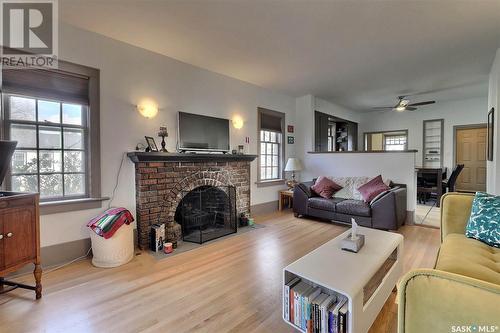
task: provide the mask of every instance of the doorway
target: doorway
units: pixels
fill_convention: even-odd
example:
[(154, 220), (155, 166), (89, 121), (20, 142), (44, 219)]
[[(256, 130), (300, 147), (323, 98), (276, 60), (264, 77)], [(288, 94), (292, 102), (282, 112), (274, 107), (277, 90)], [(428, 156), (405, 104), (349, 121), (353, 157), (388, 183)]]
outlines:
[(464, 168), (456, 181), (456, 190), (465, 192), (486, 191), (486, 157), (487, 135), (487, 129), (486, 124), (480, 124), (476, 125), (454, 126), (454, 148), (455, 164), (464, 164)]

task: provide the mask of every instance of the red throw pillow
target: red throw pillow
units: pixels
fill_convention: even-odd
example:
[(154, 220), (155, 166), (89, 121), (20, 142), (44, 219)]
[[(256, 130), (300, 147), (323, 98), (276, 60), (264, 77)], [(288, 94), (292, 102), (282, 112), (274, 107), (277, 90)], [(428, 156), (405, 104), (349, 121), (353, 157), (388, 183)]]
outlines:
[(336, 183), (332, 180), (326, 177), (322, 176), (320, 176), (316, 181), (314, 185), (310, 187), (312, 190), (320, 196), (327, 199), (332, 198), (333, 194), (338, 191), (342, 189), (342, 188), (343, 187)]
[(390, 189), (383, 181), (381, 175), (379, 175), (369, 181), (358, 188), (356, 189), (359, 191), (365, 202), (369, 202), (373, 199), (379, 194)]

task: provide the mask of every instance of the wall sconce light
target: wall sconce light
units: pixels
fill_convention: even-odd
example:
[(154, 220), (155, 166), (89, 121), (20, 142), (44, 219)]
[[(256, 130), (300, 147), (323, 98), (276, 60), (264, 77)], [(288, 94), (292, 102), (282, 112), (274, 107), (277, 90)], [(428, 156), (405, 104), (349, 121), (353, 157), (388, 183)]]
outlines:
[(144, 117), (149, 119), (154, 117), (156, 116), (158, 112), (158, 108), (157, 104), (151, 101), (144, 101), (137, 105), (137, 109), (140, 114)]
[(244, 121), (242, 117), (238, 115), (235, 115), (232, 119), (232, 123), (234, 128), (239, 129), (241, 129), (243, 127), (244, 123)]

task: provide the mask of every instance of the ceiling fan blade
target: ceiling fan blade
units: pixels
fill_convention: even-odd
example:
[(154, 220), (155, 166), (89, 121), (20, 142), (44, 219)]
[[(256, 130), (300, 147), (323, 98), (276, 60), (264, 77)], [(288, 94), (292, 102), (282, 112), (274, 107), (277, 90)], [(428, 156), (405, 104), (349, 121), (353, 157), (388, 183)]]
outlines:
[(414, 111), (418, 109), (415, 107), (407, 106), (405, 109), (405, 111)]
[(394, 108), (392, 107), (374, 107), (371, 109), (376, 110), (390, 110)]
[(412, 106), (411, 107), (415, 106), (419, 106), (428, 105), (436, 103), (435, 101), (424, 101), (426, 102), (421, 102), (409, 104), (408, 106)]

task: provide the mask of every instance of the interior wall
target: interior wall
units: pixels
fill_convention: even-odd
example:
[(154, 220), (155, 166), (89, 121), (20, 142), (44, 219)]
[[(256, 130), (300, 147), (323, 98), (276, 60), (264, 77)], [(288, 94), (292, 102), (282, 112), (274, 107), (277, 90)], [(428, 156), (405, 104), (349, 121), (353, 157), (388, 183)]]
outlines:
[(499, 109), (500, 105), (499, 101), (500, 97), (500, 49), (498, 49), (490, 73), (489, 80), (488, 103), (488, 107), (484, 114), (487, 118), (487, 113), (491, 108), (495, 108), (494, 119), (494, 147), (493, 161), (487, 161), (487, 192), (498, 195), (500, 194), (500, 167), (498, 163), (500, 155), (500, 140), (498, 140), (500, 133), (500, 127), (499, 116), (500, 118)]
[[(59, 53), (60, 59), (101, 69), (101, 148), (102, 196), (111, 196), (121, 161), (124, 160), (113, 206), (125, 206), (135, 214), (135, 198), (134, 165), (124, 155), (127, 151), (132, 151), (138, 142), (144, 142), (144, 135), (153, 136), (159, 145), (156, 134), (160, 126), (166, 125), (168, 129), (167, 149), (172, 152), (176, 150), (176, 113), (180, 111), (229, 118), (237, 114), (245, 120), (244, 127), (238, 131), (231, 127), (231, 147), (245, 143), (245, 137), (250, 137), (250, 154), (257, 154), (257, 107), (262, 107), (286, 113), (286, 124), (295, 125), (295, 98), (278, 93), (196, 67), (175, 60), (149, 51), (62, 23), (59, 30)], [(102, 209), (92, 209), (59, 214), (41, 216), (41, 245), (46, 246), (87, 238), (88, 231), (85, 225), (88, 220), (102, 211)], [(278, 190), (285, 186), (276, 186), (261, 188), (256, 187), (257, 161), (253, 161), (251, 168), (251, 205), (278, 200)], [(153, 119), (143, 118), (136, 110), (136, 106), (142, 98), (151, 98), (159, 104), (159, 114)], [(294, 155), (294, 145), (286, 145), (287, 155)]]
[(359, 128), (360, 142), (362, 142), (364, 132), (370, 132), (396, 130), (408, 130), (408, 149), (414, 149), (418, 150), (416, 157), (416, 165), (421, 167), (422, 163), (423, 133), (423, 120), (444, 118), (444, 133), (443, 166), (451, 170), (454, 164), (454, 158), (453, 154), (454, 148), (453, 138), (454, 126), (460, 125), (487, 123), (485, 110), (487, 109), (487, 99), (485, 94), (485, 97), (481, 97), (445, 102), (439, 102), (433, 105), (420, 108), (416, 111), (412, 112), (396, 112), (392, 111), (380, 112), (368, 112), (362, 114)]
[(314, 140), (315, 136), (314, 119), (314, 112), (317, 111), (354, 122), (360, 122), (360, 114), (356, 112), (330, 102), (316, 97), (312, 95), (305, 95), (296, 99), (296, 112), (297, 134), (296, 138), (297, 144), (297, 148), (296, 152), (298, 157), (302, 159), (307, 158), (307, 152), (314, 150)]

